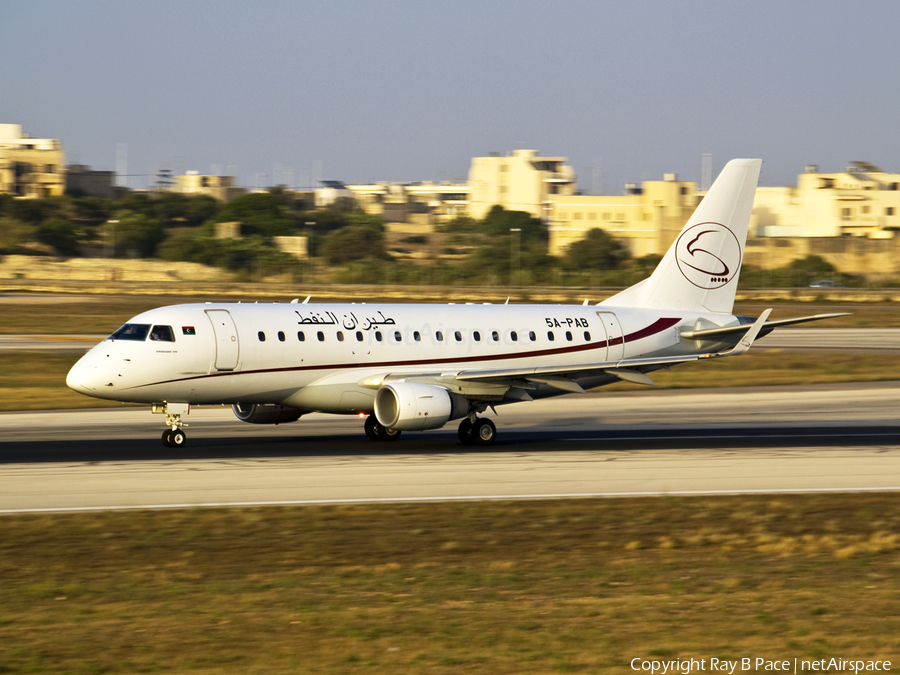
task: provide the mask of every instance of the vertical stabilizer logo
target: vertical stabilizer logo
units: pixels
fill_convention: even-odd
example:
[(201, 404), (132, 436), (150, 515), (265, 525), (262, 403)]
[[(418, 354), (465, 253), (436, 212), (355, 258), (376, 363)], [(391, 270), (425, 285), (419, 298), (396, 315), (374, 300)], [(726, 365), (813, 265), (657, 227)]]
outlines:
[(737, 238), (730, 229), (719, 223), (708, 222), (695, 225), (682, 232), (676, 244), (675, 256), (680, 271), (689, 282), (702, 289), (711, 290), (723, 287), (736, 277), (740, 268), (742, 257), (741, 246)]

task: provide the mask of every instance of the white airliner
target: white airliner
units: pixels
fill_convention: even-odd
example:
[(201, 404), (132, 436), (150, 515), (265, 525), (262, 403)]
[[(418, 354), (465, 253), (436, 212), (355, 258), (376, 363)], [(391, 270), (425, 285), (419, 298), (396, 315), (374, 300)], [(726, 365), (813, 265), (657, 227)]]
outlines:
[(77, 392), (103, 399), (151, 404), (152, 412), (166, 414), (165, 446), (181, 447), (186, 441), (183, 418), (193, 405), (232, 404), (235, 415), (244, 422), (262, 424), (292, 422), (309, 412), (366, 415), (365, 432), (373, 440), (396, 440), (402, 431), (436, 429), (459, 419), (459, 439), (466, 444), (490, 445), (496, 438), (495, 424), (481, 414), (500, 405), (583, 391), (618, 381), (653, 384), (648, 372), (682, 363), (745, 353), (757, 337), (776, 327), (838, 315), (821, 315), (768, 322), (769, 309), (755, 319), (731, 314), (761, 161), (755, 158), (729, 161), (651, 277), (596, 305), (562, 305), (282, 304), (185, 304), (154, 309), (135, 316), (77, 362), (68, 374), (67, 385)]

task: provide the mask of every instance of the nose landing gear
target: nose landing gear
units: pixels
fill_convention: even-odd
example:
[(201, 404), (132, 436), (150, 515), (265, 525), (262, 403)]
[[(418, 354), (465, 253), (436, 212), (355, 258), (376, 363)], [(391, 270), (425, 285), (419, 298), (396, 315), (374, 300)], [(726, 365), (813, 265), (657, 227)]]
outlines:
[(179, 448), (183, 447), (186, 441), (186, 434), (181, 428), (166, 429), (162, 435), (162, 442), (167, 447)]
[(166, 425), (170, 427), (163, 432), (161, 439), (164, 446), (175, 448), (180, 448), (184, 446), (186, 442), (186, 435), (183, 429), (186, 425), (181, 419), (182, 415), (187, 415), (190, 411), (190, 404), (161, 403), (163, 404), (153, 404), (151, 408), (152, 413), (166, 415)]

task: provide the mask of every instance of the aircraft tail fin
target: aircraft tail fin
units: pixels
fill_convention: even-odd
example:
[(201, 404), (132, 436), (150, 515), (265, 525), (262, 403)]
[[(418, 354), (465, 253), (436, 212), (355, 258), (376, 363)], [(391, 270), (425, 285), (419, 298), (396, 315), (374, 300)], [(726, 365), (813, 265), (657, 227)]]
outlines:
[(649, 278), (600, 303), (604, 305), (721, 313), (730, 314), (732, 311), (761, 163), (760, 159), (734, 159), (726, 165), (656, 269)]

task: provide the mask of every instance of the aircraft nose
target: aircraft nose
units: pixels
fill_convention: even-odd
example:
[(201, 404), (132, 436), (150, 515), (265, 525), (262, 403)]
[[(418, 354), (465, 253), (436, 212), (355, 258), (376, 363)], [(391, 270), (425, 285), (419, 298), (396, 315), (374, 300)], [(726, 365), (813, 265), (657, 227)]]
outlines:
[(95, 391), (97, 387), (95, 381), (97, 373), (97, 366), (89, 356), (85, 354), (69, 371), (66, 378), (66, 385), (71, 389), (77, 392), (90, 394)]

